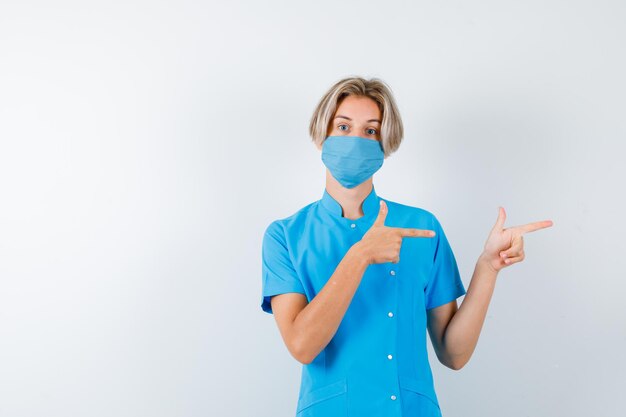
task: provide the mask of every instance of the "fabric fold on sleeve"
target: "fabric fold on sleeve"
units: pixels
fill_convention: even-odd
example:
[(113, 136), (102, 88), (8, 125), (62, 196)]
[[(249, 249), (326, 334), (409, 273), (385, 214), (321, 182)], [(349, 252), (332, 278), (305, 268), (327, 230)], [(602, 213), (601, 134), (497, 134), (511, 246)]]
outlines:
[(262, 297), (261, 306), (262, 310), (273, 315), (270, 302), (271, 296), (291, 292), (306, 294), (304, 288), (293, 266), (288, 250), (283, 227), (278, 221), (274, 221), (267, 228), (264, 234), (262, 246)]
[(433, 229), (436, 233), (436, 243), (433, 260), (433, 264), (427, 285), (425, 289), (425, 308), (428, 310), (442, 305), (452, 301), (461, 296), (466, 294), (466, 290), (460, 276), (460, 274), (454, 254), (443, 229), (438, 219), (433, 216)]

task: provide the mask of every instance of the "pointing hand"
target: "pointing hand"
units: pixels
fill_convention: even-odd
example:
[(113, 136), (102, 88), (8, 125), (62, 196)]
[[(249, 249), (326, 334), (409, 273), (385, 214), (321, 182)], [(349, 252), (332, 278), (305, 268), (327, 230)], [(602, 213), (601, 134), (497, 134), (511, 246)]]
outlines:
[(431, 237), (435, 236), (435, 232), (431, 230), (426, 230), (410, 228), (390, 227), (384, 225), (388, 210), (385, 200), (380, 199), (380, 209), (377, 217), (373, 224), (363, 237), (359, 243), (362, 247), (369, 264), (382, 263), (389, 262), (398, 263), (400, 258), (399, 255), (403, 237)]
[(483, 253), (480, 257), (487, 262), (489, 266), (497, 272), (507, 266), (522, 261), (525, 257), (523, 246), (523, 234), (552, 226), (553, 222), (550, 220), (546, 220), (508, 228), (503, 228), (506, 215), (504, 208), (500, 206), (498, 217), (496, 223), (492, 229), (485, 244)]

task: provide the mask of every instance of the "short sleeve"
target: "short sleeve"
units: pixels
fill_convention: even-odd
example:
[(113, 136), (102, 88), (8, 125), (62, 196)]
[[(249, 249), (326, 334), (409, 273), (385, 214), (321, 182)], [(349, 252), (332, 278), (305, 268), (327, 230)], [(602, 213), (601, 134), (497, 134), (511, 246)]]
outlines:
[(270, 302), (271, 296), (289, 292), (293, 292), (305, 294), (303, 286), (293, 266), (285, 239), (283, 226), (275, 220), (267, 228), (263, 237), (262, 246), (262, 299), (261, 306), (262, 310), (273, 315)]
[(432, 239), (436, 239), (433, 261), (433, 264), (425, 291), (425, 308), (428, 310), (442, 305), (452, 301), (461, 296), (466, 294), (465, 288), (461, 279), (455, 257), (441, 225), (438, 219), (434, 218), (433, 227), (437, 235)]

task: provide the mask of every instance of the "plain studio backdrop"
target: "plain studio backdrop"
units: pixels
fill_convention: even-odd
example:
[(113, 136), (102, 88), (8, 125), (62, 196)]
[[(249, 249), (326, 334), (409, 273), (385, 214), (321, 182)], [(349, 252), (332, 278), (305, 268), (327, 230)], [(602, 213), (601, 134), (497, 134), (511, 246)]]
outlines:
[(0, 417), (63, 416), (176, 416), (294, 416), (302, 366), (286, 350), (273, 317), (261, 311), (261, 241), (266, 226), (321, 198), (326, 171), (306, 129), (317, 101), (335, 81), (347, 76), (381, 77), (393, 90), (405, 125), (404, 142), (373, 177), (380, 197), (429, 210), (439, 218), (453, 247), (466, 288), (500, 204), (507, 210), (506, 227), (551, 218), (555, 226), (525, 235), (526, 259), (501, 271), (478, 344), (469, 364), (457, 372), (442, 366), (427, 343), (443, 416), (613, 416), (623, 413), (626, 335), (624, 235), (626, 110), (626, 6), (620, 1), (276, 2), (201, 2), (169, 1), (2, 1), (0, 15)]

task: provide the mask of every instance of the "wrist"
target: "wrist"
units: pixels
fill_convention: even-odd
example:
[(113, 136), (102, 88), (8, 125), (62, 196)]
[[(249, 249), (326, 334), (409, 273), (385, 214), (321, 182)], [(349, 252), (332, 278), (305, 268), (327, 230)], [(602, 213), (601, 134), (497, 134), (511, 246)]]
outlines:
[(479, 256), (477, 263), (483, 266), (489, 270), (497, 275), (501, 268), (497, 268), (493, 266), (493, 257), (488, 254), (484, 252)]
[(371, 263), (371, 261), (367, 251), (362, 242), (363, 241), (359, 241), (352, 245), (353, 246), (349, 249), (355, 257), (365, 264), (365, 266), (369, 266)]

